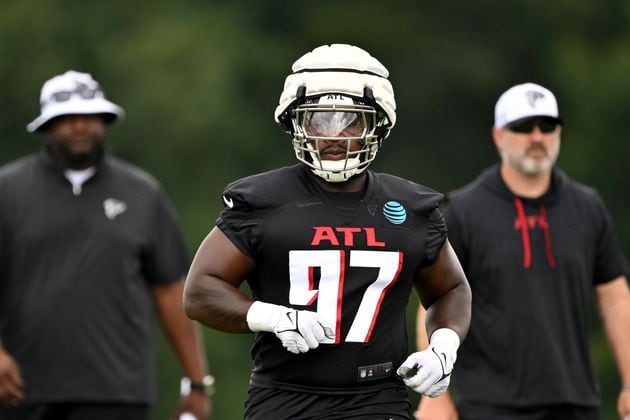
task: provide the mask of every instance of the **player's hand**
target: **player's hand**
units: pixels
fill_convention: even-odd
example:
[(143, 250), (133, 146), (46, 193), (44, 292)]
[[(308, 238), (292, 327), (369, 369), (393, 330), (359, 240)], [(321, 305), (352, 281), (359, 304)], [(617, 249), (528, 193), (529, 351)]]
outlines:
[(183, 396), (182, 395), (176, 418), (178, 419), (185, 418), (199, 420), (207, 420), (211, 418), (211, 402), (208, 395), (203, 392), (190, 392), (189, 395)]
[(397, 370), (398, 375), (402, 377), (405, 384), (419, 393), (427, 396), (434, 397), (438, 396), (445, 392), (450, 382), (450, 375), (452, 367), (452, 360), (449, 367), (448, 357), (444, 357), (445, 353), (436, 353), (435, 348), (430, 348), (424, 351), (412, 353)]
[(247, 321), (251, 331), (264, 331), (273, 332), (281, 341), (284, 348), (295, 354), (304, 353), (319, 346), (320, 342), (334, 338), (334, 332), (329, 326), (325, 325), (317, 313), (310, 311), (300, 311), (287, 307), (256, 301), (251, 306), (247, 315)]
[(447, 389), (450, 383), (450, 377), (457, 355), (457, 350), (459, 346), (459, 337), (454, 331), (446, 328), (442, 328), (435, 331), (432, 335), (428, 349), (420, 352), (412, 353), (397, 370), (397, 374), (402, 377), (405, 384), (419, 393), (431, 397), (436, 397), (444, 393)]
[(18, 364), (8, 352), (7, 353), (0, 344), (0, 404), (16, 406), (21, 402), (24, 397), (23, 390), (23, 382)]
[(322, 323), (318, 314), (310, 311), (299, 311), (288, 308), (284, 308), (278, 322), (275, 326), (274, 331), (277, 337), (281, 340), (282, 344), (288, 351), (296, 354), (307, 352), (308, 350), (317, 348), (326, 338), (331, 339), (335, 337), (332, 329)]

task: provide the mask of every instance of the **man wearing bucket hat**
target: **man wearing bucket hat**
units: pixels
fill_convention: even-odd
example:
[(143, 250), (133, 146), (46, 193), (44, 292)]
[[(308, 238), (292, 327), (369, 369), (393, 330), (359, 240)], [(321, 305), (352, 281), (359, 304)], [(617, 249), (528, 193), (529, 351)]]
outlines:
[(105, 125), (123, 117), (123, 109), (106, 99), (98, 83), (87, 73), (70, 71), (47, 80), (41, 91), (41, 114), (27, 126), (27, 131), (41, 133), (45, 142), (39, 152), (3, 166), (0, 170), (0, 373), (0, 419), (149, 419), (150, 406), (156, 399), (154, 307), (186, 374), (187, 395), (183, 396), (177, 412), (192, 412), (199, 420), (209, 415), (210, 406), (206, 390), (209, 380), (200, 332), (184, 314), (181, 305), (184, 276), (188, 266), (188, 258), (173, 207), (156, 180), (144, 171), (111, 155), (104, 146)]
[(449, 395), (421, 399), (418, 418), (434, 420), (529, 419), (564, 420), (599, 420), (599, 392), (590, 353), (591, 310), (593, 301), (597, 302), (606, 334), (619, 369), (622, 385), (617, 408), (620, 419), (630, 420), (630, 297), (626, 278), (627, 266), (605, 205), (595, 190), (571, 179), (555, 165), (560, 146), (561, 125), (556, 98), (551, 91), (537, 84), (525, 83), (510, 88), (497, 100), (492, 135), (500, 156), (500, 163), (487, 169), (472, 183), (450, 194), (446, 216), (450, 239), (470, 282), (473, 292), (472, 321), (468, 338), (461, 348), (453, 380), (456, 407)]
[[(187, 277), (185, 292), (186, 314), (212, 328), (227, 332), (256, 333), (252, 354), (254, 363), (245, 410), (245, 419), (408, 419), (411, 408), (405, 384), (423, 394), (438, 395), (446, 390), (458, 347), (468, 330), (470, 294), (468, 284), (446, 238), (442, 215), (437, 207), (442, 196), (430, 189), (393, 176), (367, 170), (396, 121), (394, 94), (385, 66), (363, 49), (347, 44), (322, 45), (298, 59), (286, 80), (274, 118), (292, 135), (292, 146), (299, 164), (244, 178), (227, 186), (222, 197), (225, 207), (213, 229), (200, 246)], [(429, 309), (427, 328), (432, 332), (430, 350), (408, 355), (405, 309), (414, 286)], [(254, 299), (238, 291), (246, 279)]]

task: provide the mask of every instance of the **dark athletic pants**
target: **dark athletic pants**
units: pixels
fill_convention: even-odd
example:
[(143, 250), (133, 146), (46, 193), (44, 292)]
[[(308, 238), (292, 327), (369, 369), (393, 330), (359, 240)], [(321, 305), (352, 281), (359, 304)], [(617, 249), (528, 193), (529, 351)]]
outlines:
[(256, 387), (250, 386), (246, 403), (244, 419), (249, 420), (339, 420), (343, 419), (360, 420), (408, 420), (410, 416), (411, 405), (408, 399), (407, 390), (403, 387), (389, 388), (377, 391), (360, 394), (348, 394), (338, 395), (309, 393)]
[(62, 403), (45, 403), (21, 405), (17, 407), (12, 407), (0, 406), (0, 419), (5, 420), (149, 420), (150, 409), (148, 405), (142, 404), (100, 403), (77, 403), (66, 402)]
[(547, 420), (600, 420), (599, 408), (569, 405), (565, 404), (523, 408), (511, 408), (465, 403), (458, 403), (457, 406), (460, 420)]

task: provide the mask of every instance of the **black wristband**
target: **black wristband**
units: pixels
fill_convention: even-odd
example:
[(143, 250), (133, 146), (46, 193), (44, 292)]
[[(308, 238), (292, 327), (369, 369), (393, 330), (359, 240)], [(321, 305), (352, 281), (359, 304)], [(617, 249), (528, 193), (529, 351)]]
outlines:
[(200, 392), (205, 394), (209, 396), (214, 393), (214, 377), (211, 375), (206, 375), (201, 382), (192, 382), (189, 378), (185, 377), (181, 379), (180, 384), (180, 394), (183, 396), (189, 395), (192, 392)]
[(193, 391), (200, 392), (204, 392), (204, 394), (206, 390), (206, 386), (204, 383), (192, 382), (190, 384), (190, 391), (193, 392)]

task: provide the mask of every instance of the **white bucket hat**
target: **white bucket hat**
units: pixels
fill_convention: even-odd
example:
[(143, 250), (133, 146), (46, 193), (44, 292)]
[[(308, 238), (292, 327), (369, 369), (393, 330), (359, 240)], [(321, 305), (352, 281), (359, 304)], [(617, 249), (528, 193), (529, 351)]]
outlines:
[(537, 84), (531, 83), (524, 83), (512, 87), (503, 93), (498, 100), (495, 107), (495, 127), (501, 127), (521, 119), (537, 116), (543, 116), (555, 118), (560, 122), (563, 122), (559, 116), (558, 105), (554, 94), (549, 90)]
[(41, 111), (39, 116), (27, 125), (27, 131), (34, 132), (41, 128), (52, 119), (63, 115), (82, 114), (86, 115), (93, 114), (102, 114), (106, 122), (111, 122), (118, 118), (124, 118), (124, 110), (117, 105), (107, 100), (99, 85), (90, 74), (70, 70), (61, 75), (57, 75), (45, 82), (42, 88), (40, 98)]

